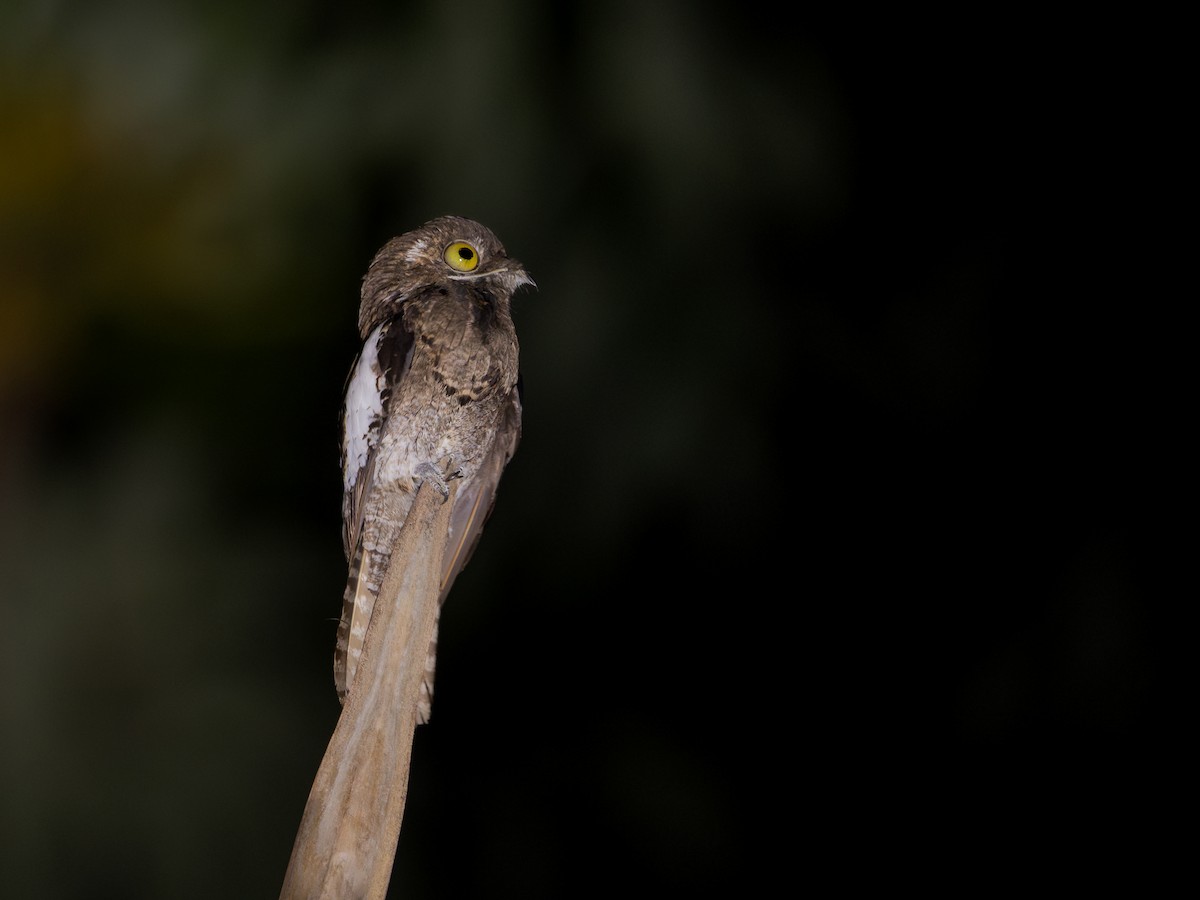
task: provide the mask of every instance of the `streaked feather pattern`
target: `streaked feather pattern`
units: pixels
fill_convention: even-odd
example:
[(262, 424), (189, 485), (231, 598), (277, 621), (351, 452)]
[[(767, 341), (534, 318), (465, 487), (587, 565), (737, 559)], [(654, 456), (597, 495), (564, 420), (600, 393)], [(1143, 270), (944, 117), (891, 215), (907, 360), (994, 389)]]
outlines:
[[(532, 281), (489, 230), (471, 220), (444, 216), (389, 242), (374, 259), (364, 280), (358, 327), (365, 343), (348, 377), (343, 415), (343, 542), (350, 567), (335, 650), (335, 683), (343, 701), (351, 688), (370, 617), (389, 566), (405, 564), (390, 554), (427, 466), (436, 466), (443, 479), (460, 478), (450, 519), (450, 539), (444, 559), (441, 602), (470, 557), (493, 507), (498, 482), (519, 441), (521, 425), (517, 339), (509, 308), (514, 290)], [(477, 254), (477, 265), (464, 274), (447, 263), (447, 248), (463, 241)], [(436, 654), (436, 634), (428, 655), (424, 689), (418, 713), (420, 722), (429, 719)]]

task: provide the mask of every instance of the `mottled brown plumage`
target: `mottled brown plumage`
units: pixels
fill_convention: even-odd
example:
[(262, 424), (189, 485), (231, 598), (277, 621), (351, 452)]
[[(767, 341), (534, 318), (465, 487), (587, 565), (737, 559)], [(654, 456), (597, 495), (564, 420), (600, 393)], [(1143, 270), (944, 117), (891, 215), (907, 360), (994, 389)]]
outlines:
[[(388, 242), (374, 258), (363, 281), (358, 325), (364, 346), (350, 373), (343, 414), (344, 540), (350, 572), (335, 652), (335, 679), (340, 699), (350, 690), (371, 612), (388, 567), (405, 561), (391, 558), (391, 549), (409, 511), (417, 486), (428, 478), (446, 495), (450, 479), (458, 479), (442, 583), (442, 602), (471, 553), (493, 505), (498, 481), (520, 438), (521, 407), (518, 389), (518, 343), (511, 315), (511, 296), (519, 286), (533, 283), (519, 262), (508, 257), (494, 234), (479, 223), (459, 217), (441, 217)], [(437, 637), (429, 650), (419, 721), (429, 719)]]

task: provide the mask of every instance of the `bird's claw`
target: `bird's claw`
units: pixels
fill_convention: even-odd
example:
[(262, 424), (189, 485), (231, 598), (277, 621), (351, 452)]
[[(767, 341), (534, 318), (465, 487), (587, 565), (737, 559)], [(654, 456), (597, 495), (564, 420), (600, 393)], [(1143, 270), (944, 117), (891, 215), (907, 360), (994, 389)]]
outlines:
[(424, 462), (417, 467), (417, 475), (423, 483), (428, 483), (446, 500), (449, 496), (449, 490), (448, 481), (452, 479), (463, 475), (461, 467), (457, 466), (448, 470), (448, 474), (443, 475), (441, 470), (432, 463)]

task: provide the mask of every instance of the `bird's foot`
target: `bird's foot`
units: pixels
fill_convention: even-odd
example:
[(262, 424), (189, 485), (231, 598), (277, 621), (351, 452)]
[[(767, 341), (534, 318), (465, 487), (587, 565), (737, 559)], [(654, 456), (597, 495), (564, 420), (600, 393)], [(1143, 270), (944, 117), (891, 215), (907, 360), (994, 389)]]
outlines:
[(421, 483), (428, 483), (441, 494), (444, 500), (449, 498), (449, 489), (448, 482), (454, 478), (461, 477), (463, 473), (460, 466), (455, 465), (451, 457), (444, 461), (450, 464), (444, 468), (447, 474), (443, 475), (442, 469), (429, 462), (421, 463), (417, 468), (417, 475)]

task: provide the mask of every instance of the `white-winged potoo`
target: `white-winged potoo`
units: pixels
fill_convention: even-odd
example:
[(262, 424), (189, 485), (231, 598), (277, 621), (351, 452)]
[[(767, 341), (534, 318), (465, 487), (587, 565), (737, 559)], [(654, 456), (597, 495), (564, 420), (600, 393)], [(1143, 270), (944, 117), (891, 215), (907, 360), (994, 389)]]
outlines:
[[(521, 425), (518, 342), (511, 314), (511, 298), (518, 287), (533, 283), (520, 263), (509, 257), (491, 230), (469, 219), (446, 215), (389, 241), (376, 255), (363, 279), (358, 325), (363, 345), (348, 378), (343, 413), (343, 539), (350, 570), (335, 650), (335, 684), (343, 703), (352, 685), (374, 603), (395, 601), (377, 596), (389, 567), (405, 563), (392, 557), (392, 547), (410, 509), (418, 486), (427, 479), (446, 497), (451, 479), (459, 479), (450, 518), (450, 536), (444, 558), (440, 603), (471, 554), (494, 502), (498, 482), (519, 441)], [(429, 720), (436, 651), (436, 630), (427, 660), (418, 713), (420, 723)]]

